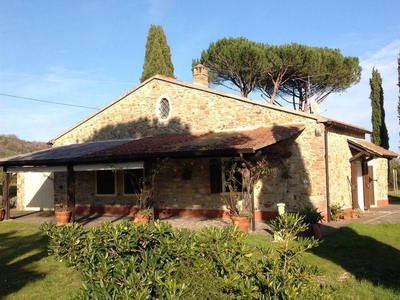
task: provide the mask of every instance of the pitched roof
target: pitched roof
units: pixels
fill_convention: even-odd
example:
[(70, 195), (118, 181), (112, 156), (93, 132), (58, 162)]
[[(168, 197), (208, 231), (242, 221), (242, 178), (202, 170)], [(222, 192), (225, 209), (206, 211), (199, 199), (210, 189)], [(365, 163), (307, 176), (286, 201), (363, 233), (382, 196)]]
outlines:
[(361, 139), (352, 138), (348, 138), (348, 142), (351, 148), (352, 148), (369, 155), (370, 156), (379, 157), (390, 158), (394, 158), (398, 156), (398, 154), (382, 147), (376, 145), (371, 142)]
[(61, 165), (85, 163), (92, 162), (117, 161), (141, 159), (148, 157), (184, 157), (207, 156), (237, 155), (240, 153), (255, 153), (261, 149), (291, 137), (299, 133), (305, 128), (305, 124), (287, 124), (279, 126), (260, 127), (253, 129), (216, 132), (210, 132), (198, 134), (186, 134), (164, 135), (150, 137), (134, 140), (122, 140), (89, 142), (78, 144), (60, 146), (35, 152), (2, 159), (0, 159), (0, 165), (6, 166), (47, 165)]

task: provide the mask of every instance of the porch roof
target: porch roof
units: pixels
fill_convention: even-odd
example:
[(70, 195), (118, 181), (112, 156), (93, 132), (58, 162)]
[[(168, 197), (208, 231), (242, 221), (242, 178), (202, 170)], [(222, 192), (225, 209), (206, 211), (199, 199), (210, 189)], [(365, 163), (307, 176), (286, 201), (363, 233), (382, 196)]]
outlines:
[(348, 138), (349, 147), (358, 151), (367, 155), (367, 156), (389, 158), (394, 158), (398, 156), (398, 154), (392, 151), (386, 149), (382, 147), (376, 145), (371, 142), (361, 139), (352, 138)]
[(110, 162), (134, 160), (138, 160), (146, 158), (179, 157), (191, 157), (232, 155), (256, 153), (259, 150), (283, 140), (287, 139), (301, 132), (306, 125), (297, 123), (271, 126), (252, 129), (199, 133), (178, 134), (154, 136), (133, 140), (120, 140), (96, 141), (60, 146), (47, 149), (31, 153), (0, 159), (0, 166), (10, 167), (11, 166), (50, 166), (74, 164), (82, 164), (90, 162)]

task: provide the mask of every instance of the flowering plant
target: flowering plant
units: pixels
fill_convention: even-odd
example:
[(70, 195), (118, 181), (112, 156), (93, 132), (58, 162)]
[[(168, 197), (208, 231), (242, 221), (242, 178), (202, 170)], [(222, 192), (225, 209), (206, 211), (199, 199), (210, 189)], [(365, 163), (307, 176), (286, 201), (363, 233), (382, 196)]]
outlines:
[(149, 217), (153, 214), (152, 213), (150, 209), (140, 209), (142, 210), (138, 210), (136, 214), (137, 215), (144, 217)]
[(68, 204), (68, 200), (69, 199), (65, 198), (60, 202), (62, 203), (55, 204), (54, 207), (54, 211), (57, 212), (61, 212), (72, 211), (72, 209)]

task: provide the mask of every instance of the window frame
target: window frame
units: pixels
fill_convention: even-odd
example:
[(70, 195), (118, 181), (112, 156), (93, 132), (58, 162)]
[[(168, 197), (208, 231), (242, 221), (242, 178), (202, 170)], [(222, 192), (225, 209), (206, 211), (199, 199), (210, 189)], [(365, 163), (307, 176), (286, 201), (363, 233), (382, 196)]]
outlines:
[[(116, 196), (117, 194), (117, 175), (115, 170), (96, 170), (95, 173), (95, 195), (99, 197), (109, 197)], [(99, 172), (112, 172), (114, 181), (114, 193), (111, 194), (107, 193), (98, 193), (98, 180)]]
[[(165, 94), (162, 94), (158, 99), (156, 103), (155, 112), (156, 115), (159, 121), (163, 122), (167, 121), (171, 118), (172, 112), (172, 102), (169, 96)], [(160, 109), (164, 100), (167, 100), (169, 108), (169, 111), (167, 116), (166, 117), (162, 116)]]

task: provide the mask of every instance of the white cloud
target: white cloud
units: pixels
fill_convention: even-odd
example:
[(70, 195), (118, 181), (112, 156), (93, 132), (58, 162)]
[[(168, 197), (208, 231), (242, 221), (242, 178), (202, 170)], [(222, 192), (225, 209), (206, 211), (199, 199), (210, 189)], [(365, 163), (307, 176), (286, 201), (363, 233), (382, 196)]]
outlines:
[(371, 129), (371, 105), (369, 97), (370, 93), (369, 79), (371, 78), (372, 68), (375, 67), (381, 75), (383, 82), (385, 114), (386, 114), (385, 122), (389, 132), (389, 142), (391, 151), (399, 152), (399, 133), (400, 129), (397, 114), (397, 107), (399, 91), (397, 85), (397, 60), (399, 56), (400, 40), (395, 40), (388, 45), (373, 53), (367, 53), (359, 60), (363, 70), (360, 83), (352, 87), (346, 92), (340, 95), (330, 95), (321, 105), (321, 111), (329, 110), (322, 115), (335, 119), (356, 125)]

